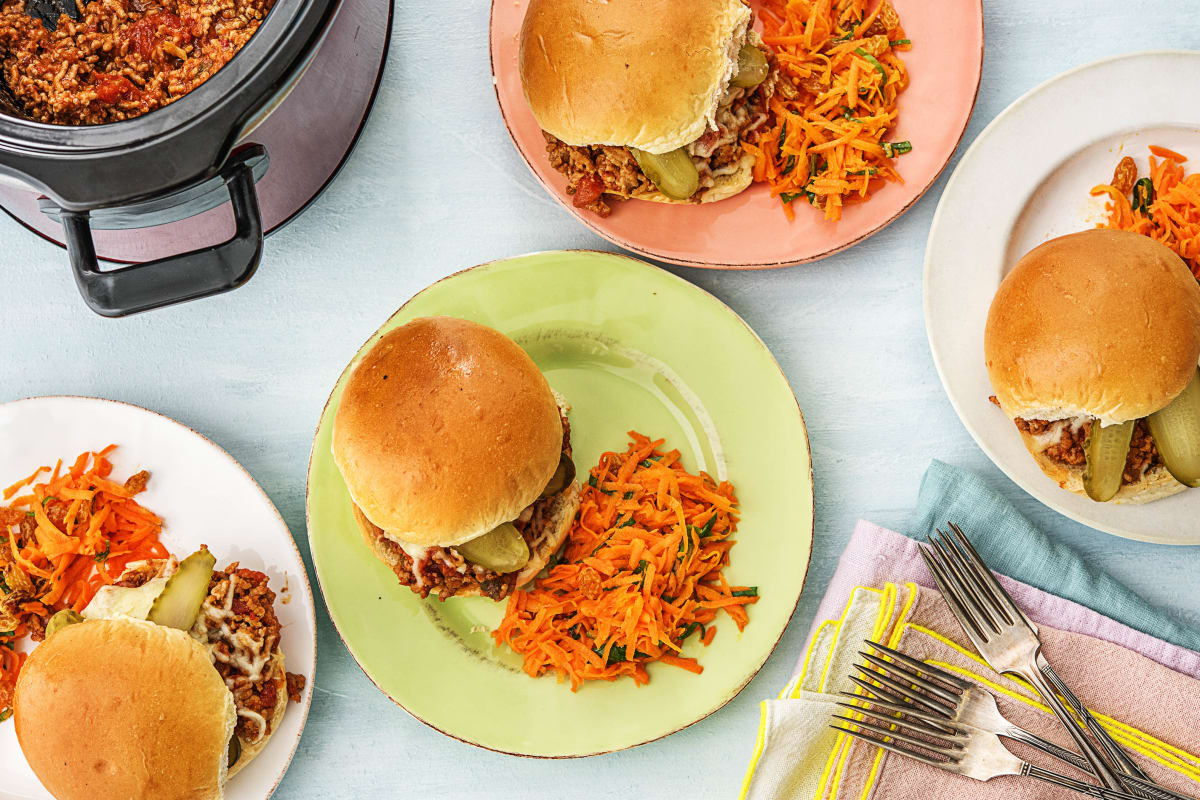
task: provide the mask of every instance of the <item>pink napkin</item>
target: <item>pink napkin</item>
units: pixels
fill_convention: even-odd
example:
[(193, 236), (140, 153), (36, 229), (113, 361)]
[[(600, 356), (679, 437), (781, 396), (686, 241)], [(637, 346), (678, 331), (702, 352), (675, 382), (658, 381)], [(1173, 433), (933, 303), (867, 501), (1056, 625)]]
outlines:
[[(1045, 653), (1071, 687), (1092, 711), (1123, 723), (1123, 742), (1154, 780), (1185, 794), (1200, 795), (1200, 760), (1189, 754), (1200, 753), (1200, 654), (1154, 639), (1079, 605), (1002, 576), (1003, 585), (1040, 628)], [(1006, 777), (983, 783), (956, 776), (902, 757), (887, 754), (870, 745), (855, 741), (844, 757), (839, 779), (831, 782), (838, 798), (893, 800), (940, 800), (944, 798), (1065, 798), (1082, 796), (1023, 777)], [(981, 663), (941, 596), (931, 588), (922, 588), (906, 619), (898, 649), (984, 686), (997, 697), (1001, 711), (1010, 721), (1070, 749), (1069, 737), (1029, 690), (995, 674)], [(934, 585), (911, 539), (863, 521), (855, 532), (815, 619), (837, 619), (854, 587), (914, 582), (925, 587)], [(1018, 743), (1003, 740), (1011, 751), (1025, 760), (1079, 778), (1085, 777), (1069, 766)], [(840, 675), (830, 677), (830, 691), (854, 688)]]

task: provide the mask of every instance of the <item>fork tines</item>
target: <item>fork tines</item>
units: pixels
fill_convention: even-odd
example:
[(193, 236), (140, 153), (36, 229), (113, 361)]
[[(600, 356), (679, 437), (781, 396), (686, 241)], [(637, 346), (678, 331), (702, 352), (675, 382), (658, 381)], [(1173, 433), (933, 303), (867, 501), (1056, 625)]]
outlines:
[(965, 731), (955, 721), (959, 705), (970, 684), (946, 672), (905, 655), (893, 649), (868, 640), (864, 643), (877, 654), (859, 651), (868, 665), (855, 665), (861, 676), (849, 676), (851, 680), (864, 694), (839, 693), (850, 701), (836, 704), (860, 716), (834, 716), (835, 729), (889, 750), (937, 766), (958, 763), (966, 742)]

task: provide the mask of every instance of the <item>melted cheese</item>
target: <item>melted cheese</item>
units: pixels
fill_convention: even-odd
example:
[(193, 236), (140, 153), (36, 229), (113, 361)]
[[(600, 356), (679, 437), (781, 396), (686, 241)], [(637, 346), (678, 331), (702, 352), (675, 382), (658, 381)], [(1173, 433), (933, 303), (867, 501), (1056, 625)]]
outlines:
[[(242, 631), (234, 632), (229, 626), (229, 621), (235, 616), (232, 610), (236, 580), (236, 575), (230, 575), (224, 601), (221, 606), (214, 606), (207, 602), (202, 607), (198, 627), (202, 626), (210, 640), (215, 632), (217, 640), (225, 643), (230, 651), (228, 656), (210, 645), (210, 655), (215, 662), (229, 665), (255, 684), (264, 678), (264, 670), (270, 658), (270, 653), (266, 651), (265, 642)], [(232, 691), (236, 679), (230, 676), (225, 682)]]
[(267, 730), (267, 723), (265, 718), (260, 714), (252, 710), (239, 708), (237, 711), (238, 716), (247, 718), (257, 723), (257, 735), (251, 744), (255, 744), (261, 741)]

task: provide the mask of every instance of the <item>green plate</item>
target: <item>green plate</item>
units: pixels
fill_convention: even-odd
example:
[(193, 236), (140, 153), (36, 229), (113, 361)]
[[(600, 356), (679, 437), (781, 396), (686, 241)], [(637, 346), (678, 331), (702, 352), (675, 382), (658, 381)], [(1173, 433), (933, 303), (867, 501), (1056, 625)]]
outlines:
[(750, 622), (743, 634), (722, 614), (713, 644), (705, 649), (694, 636), (683, 651), (700, 659), (702, 675), (660, 664), (649, 667), (650, 685), (638, 689), (630, 679), (588, 684), (575, 693), (551, 676), (533, 680), (520, 671), (520, 657), (490, 639), (504, 606), (482, 598), (419, 599), (367, 550), (352, 516), (350, 500), (330, 454), (332, 420), (347, 375), (343, 372), (323, 413), (312, 450), (307, 496), (308, 534), (316, 571), (333, 623), (369, 679), (404, 709), (443, 733), (489, 749), (526, 756), (575, 757), (614, 751), (663, 737), (708, 716), (734, 697), (764, 663), (782, 634), (797, 603), (808, 567), (813, 535), (813, 483), (806, 428), (791, 389), (767, 347), (735, 313), (712, 296), (668, 272), (630, 258), (603, 253), (570, 251), (535, 254), (486, 264), (449, 277), (416, 295), (380, 329), (381, 333), (422, 315), (453, 315), (490, 325), (521, 343), (569, 404), (574, 456), (581, 475), (607, 450), (624, 450), (629, 429), (667, 439), (667, 446), (680, 449), (688, 470), (702, 469), (734, 482), (743, 514), (727, 575), (731, 583), (758, 586), (761, 600), (749, 608)]

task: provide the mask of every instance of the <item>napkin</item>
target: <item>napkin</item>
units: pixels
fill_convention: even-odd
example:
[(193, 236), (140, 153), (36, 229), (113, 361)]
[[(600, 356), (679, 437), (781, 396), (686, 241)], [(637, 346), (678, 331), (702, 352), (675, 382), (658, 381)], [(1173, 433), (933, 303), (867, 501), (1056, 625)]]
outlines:
[[(1068, 747), (1067, 735), (1039, 699), (1023, 685), (994, 673), (977, 657), (937, 591), (912, 539), (866, 522), (859, 522), (821, 605), (796, 674), (777, 699), (764, 702), (756, 744), (741, 795), (750, 800), (849, 798), (899, 800), (967, 796), (985, 798), (1068, 797), (1072, 794), (1025, 778), (1003, 778), (981, 784), (925, 766), (856, 741), (827, 727), (842, 691), (856, 691), (848, 680), (865, 638), (882, 641), (981, 685), (997, 696), (1002, 711), (1010, 720)], [(975, 476), (935, 461), (923, 481), (913, 533), (922, 533), (950, 518), (960, 523), (992, 566), (1061, 589), (1058, 597), (1028, 583), (1001, 576), (1001, 582), (1040, 627), (1046, 653), (1073, 688), (1156, 780), (1185, 793), (1200, 794), (1200, 734), (1192, 722), (1200, 711), (1200, 654), (1178, 645), (1197, 640), (1196, 634), (1155, 611), (1111, 578), (1088, 570), (1072, 552), (1049, 541)], [(1016, 743), (1004, 742), (1021, 758), (1079, 777), (1070, 767)], [(1088, 600), (1100, 613), (1068, 598)], [(1041, 567), (1051, 559), (1057, 573)]]

